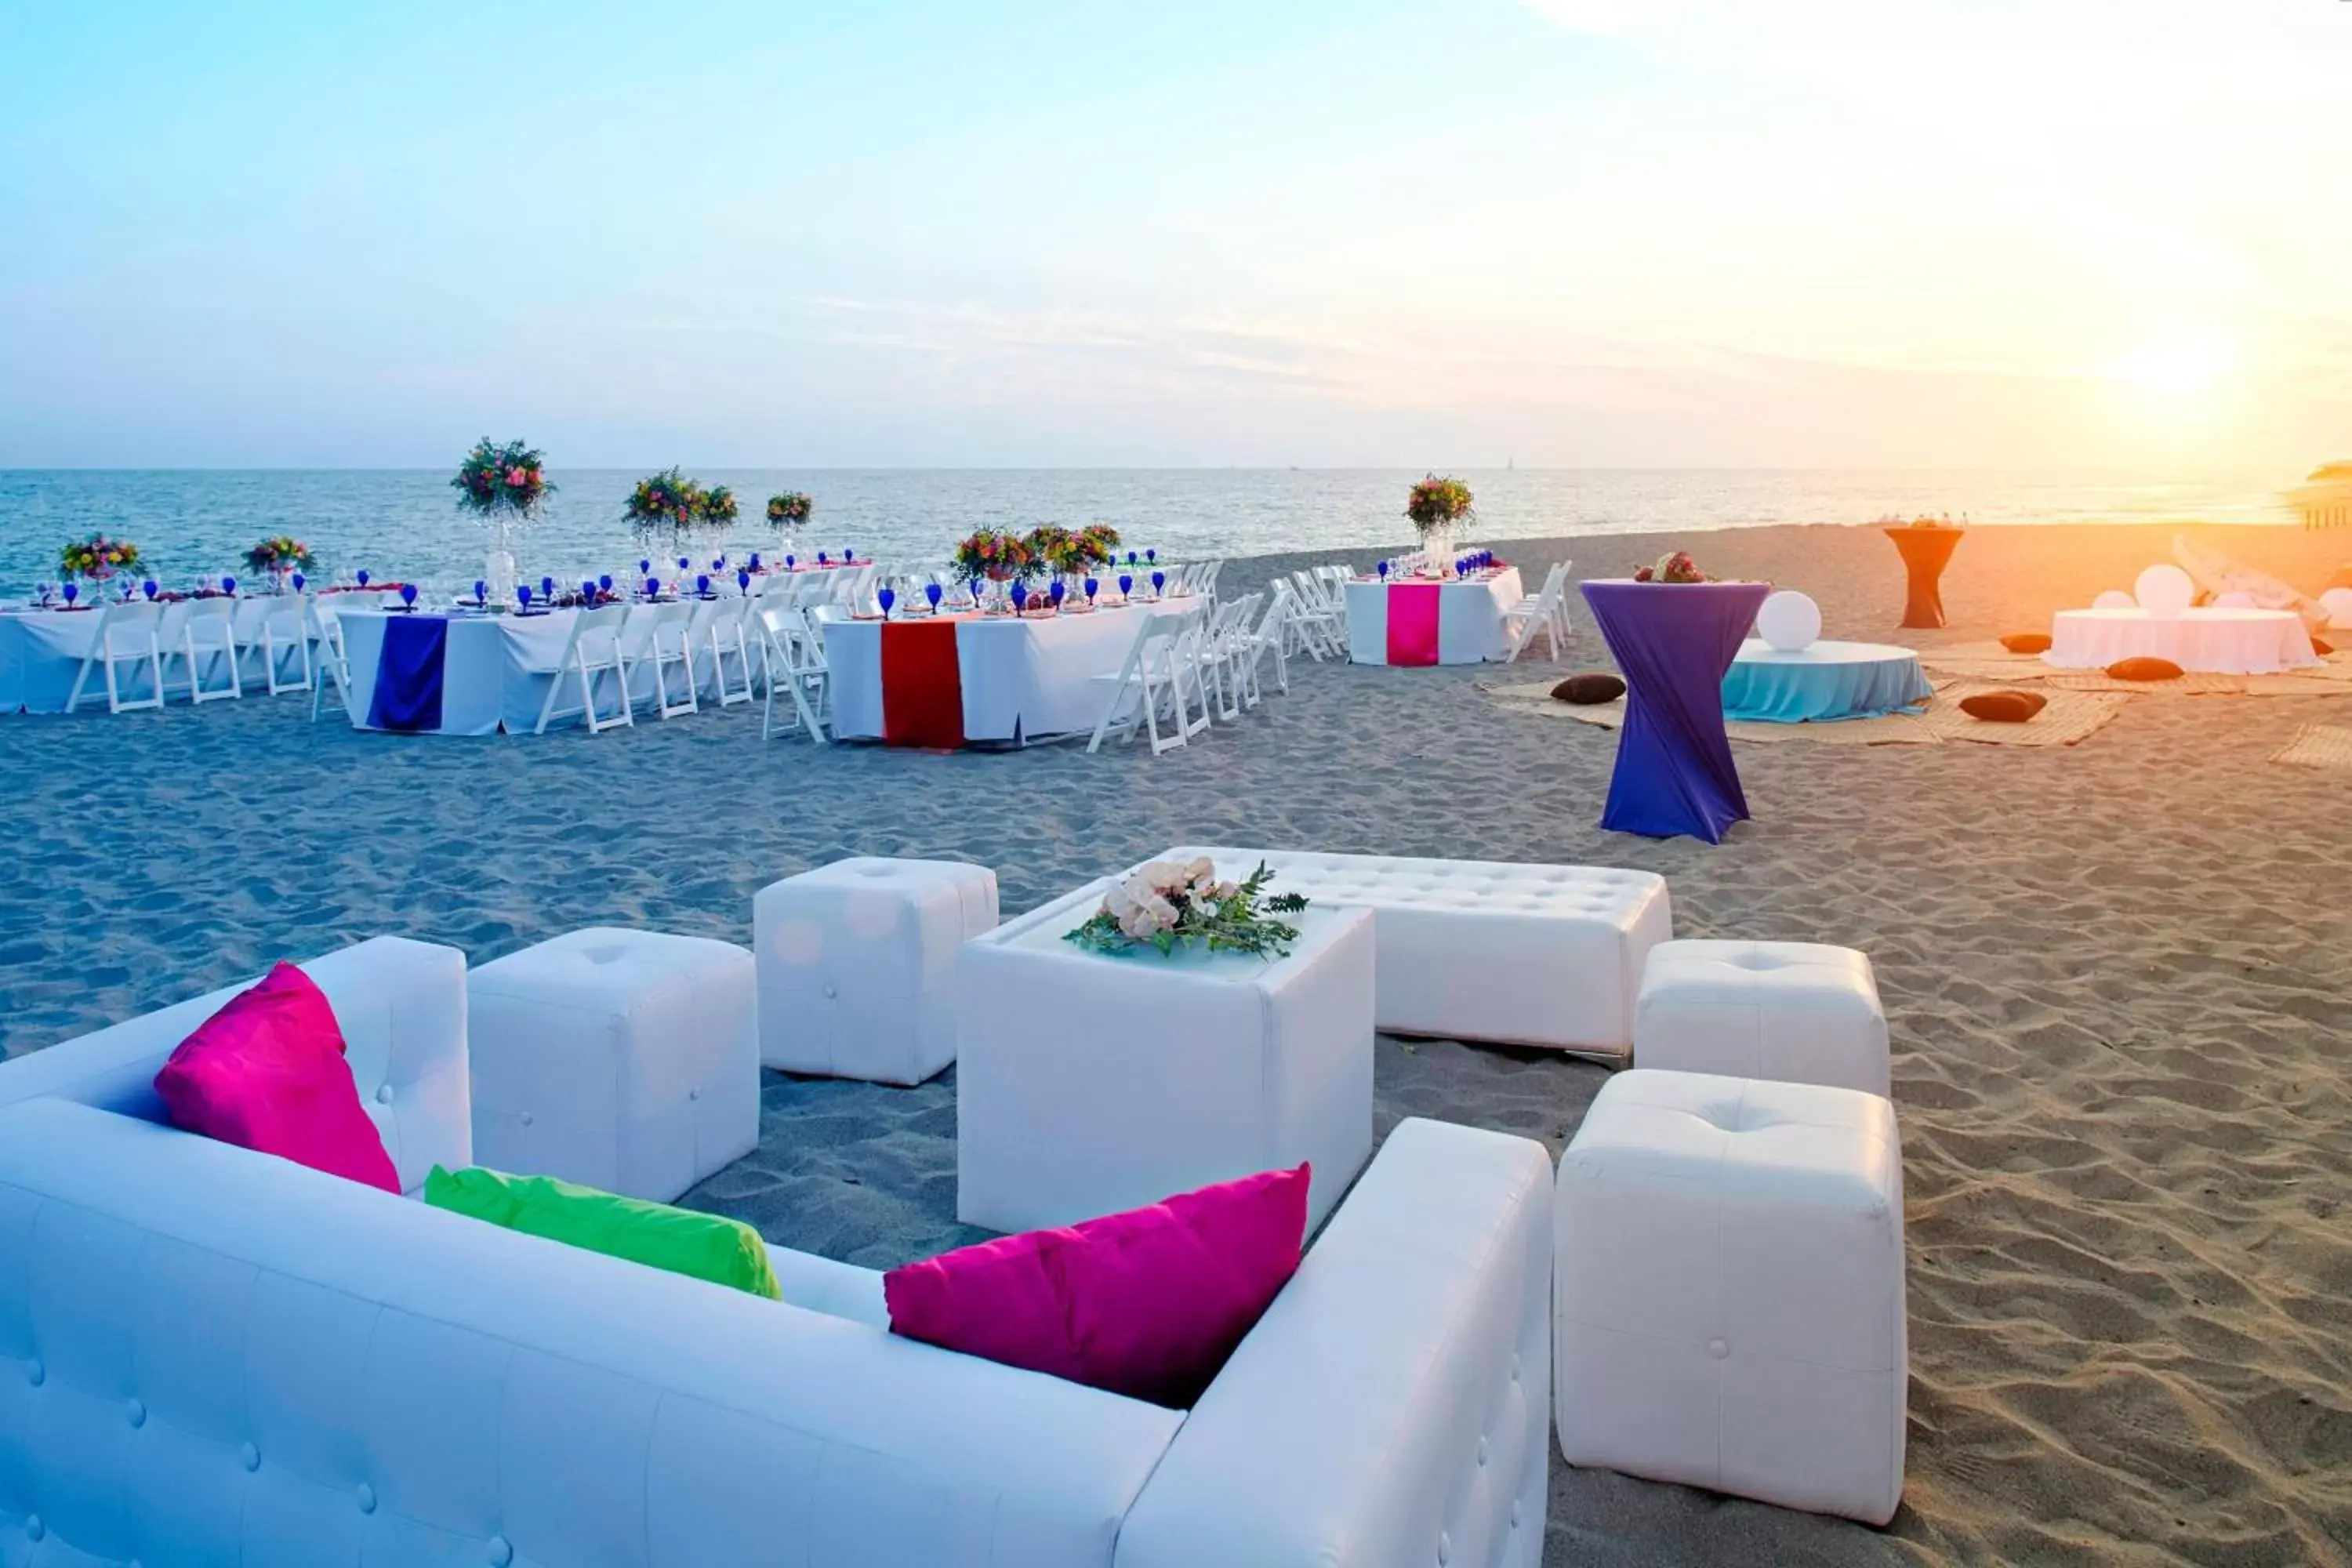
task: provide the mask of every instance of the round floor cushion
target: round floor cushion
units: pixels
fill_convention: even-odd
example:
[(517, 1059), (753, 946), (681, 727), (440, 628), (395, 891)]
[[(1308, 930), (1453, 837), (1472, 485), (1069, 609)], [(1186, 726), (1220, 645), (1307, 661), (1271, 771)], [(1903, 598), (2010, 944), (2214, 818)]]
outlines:
[(2334, 650), (2333, 646), (2315, 635), (2311, 639), (2312, 647), (2315, 655), (2323, 658), (2331, 656)]
[(2034, 655), (2048, 651), (2052, 646), (2052, 637), (2039, 633), (2018, 633), (2004, 636), (1999, 639), (2002, 647), (2013, 655)]
[(1626, 694), (1625, 681), (1614, 675), (1601, 672), (1588, 672), (1572, 676), (1556, 685), (1550, 694), (1554, 700), (1576, 705), (1596, 705), (1613, 701)]
[(1992, 722), (2022, 723), (2033, 719), (2046, 704), (2047, 700), (2042, 694), (2015, 689), (2004, 689), (1973, 694), (1959, 700), (1960, 710), (1978, 720)]
[(2129, 681), (2153, 681), (2178, 679), (2184, 674), (2183, 669), (2172, 661), (2158, 658), (2143, 656), (2123, 659), (2106, 668), (2105, 672), (2110, 678)]

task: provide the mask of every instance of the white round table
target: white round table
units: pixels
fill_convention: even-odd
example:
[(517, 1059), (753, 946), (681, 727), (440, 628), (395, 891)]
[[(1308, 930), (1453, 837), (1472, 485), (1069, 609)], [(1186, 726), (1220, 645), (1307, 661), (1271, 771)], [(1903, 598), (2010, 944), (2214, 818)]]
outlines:
[(2053, 646), (2042, 657), (2047, 665), (2068, 669), (2102, 669), (2128, 658), (2152, 657), (2168, 660), (2186, 671), (2238, 674), (2273, 673), (2319, 665), (2303, 620), (2292, 611), (2216, 607), (2189, 608), (2173, 616), (2158, 616), (2141, 608), (2064, 610), (2053, 617)]

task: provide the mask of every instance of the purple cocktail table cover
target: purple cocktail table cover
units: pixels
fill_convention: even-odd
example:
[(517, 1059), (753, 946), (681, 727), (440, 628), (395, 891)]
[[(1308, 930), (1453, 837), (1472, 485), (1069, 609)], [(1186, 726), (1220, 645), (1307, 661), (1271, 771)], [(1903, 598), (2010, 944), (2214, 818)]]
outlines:
[(1660, 584), (1599, 579), (1580, 584), (1594, 618), (1628, 685), (1627, 710), (1601, 826), (1660, 838), (1686, 834), (1718, 844), (1725, 827), (1749, 816), (1724, 726), (1722, 683), (1770, 587), (1762, 583)]

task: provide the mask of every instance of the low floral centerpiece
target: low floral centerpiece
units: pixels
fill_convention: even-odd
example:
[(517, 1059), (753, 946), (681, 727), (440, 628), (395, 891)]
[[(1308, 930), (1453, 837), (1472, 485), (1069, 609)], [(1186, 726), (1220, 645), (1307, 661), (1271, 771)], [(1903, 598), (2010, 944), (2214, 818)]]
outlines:
[(1661, 557), (1654, 565), (1638, 568), (1633, 575), (1635, 582), (1670, 584), (1704, 584), (1714, 580), (1698, 569), (1692, 556), (1686, 552), (1673, 552)]
[(953, 568), (963, 580), (983, 579), (996, 583), (1027, 580), (1039, 567), (1028, 540), (1008, 530), (984, 527), (971, 533), (955, 547), (950, 562)]
[(1273, 916), (1298, 913), (1307, 908), (1308, 899), (1298, 893), (1265, 894), (1273, 874), (1263, 861), (1244, 881), (1218, 880), (1211, 859), (1198, 858), (1186, 861), (1153, 861), (1144, 865), (1113, 886), (1094, 915), (1065, 935), (1066, 940), (1090, 951), (1117, 954), (1149, 949), (1168, 956), (1182, 946), (1272, 958), (1286, 955), (1299, 934), (1297, 927)]
[(449, 483), (458, 492), (457, 505), (482, 523), (491, 534), (491, 545), (484, 574), (495, 603), (503, 605), (513, 598), (516, 571), (512, 550), (515, 533), (533, 519), (546, 498), (555, 489), (545, 478), (542, 453), (519, 440), (497, 443), (484, 437), (472, 448)]
[(1475, 519), (1472, 490), (1465, 483), (1451, 477), (1442, 478), (1431, 474), (1411, 488), (1405, 513), (1420, 534), (1423, 549), (1440, 563), (1451, 559), (1454, 552), (1454, 537), (1458, 523)]
[(274, 581), (281, 581), (292, 572), (315, 570), (316, 559), (310, 547), (289, 536), (277, 536), (262, 540), (245, 552), (245, 561), (249, 571), (268, 574)]
[(69, 580), (79, 576), (101, 583), (120, 572), (138, 567), (142, 558), (136, 543), (111, 539), (100, 532), (84, 541), (67, 543), (61, 550), (59, 559), (61, 574)]

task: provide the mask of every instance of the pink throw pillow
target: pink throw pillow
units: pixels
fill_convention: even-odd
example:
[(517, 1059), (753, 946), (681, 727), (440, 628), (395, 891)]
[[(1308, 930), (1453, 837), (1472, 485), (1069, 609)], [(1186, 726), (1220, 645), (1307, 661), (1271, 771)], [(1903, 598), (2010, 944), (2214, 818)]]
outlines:
[(1181, 1409), (1193, 1404), (1299, 1266), (1311, 1171), (1304, 1163), (1294, 1170), (1265, 1172), (1064, 1228), (1010, 1236), (888, 1271), (884, 1285), (893, 1331), (919, 1341)]
[(296, 966), (281, 962), (259, 983), (230, 1000), (177, 1047), (154, 1080), (173, 1126), (399, 1194), (396, 1171), (362, 1105), (344, 1058), (345, 1044), (331, 1005), (313, 981)]

